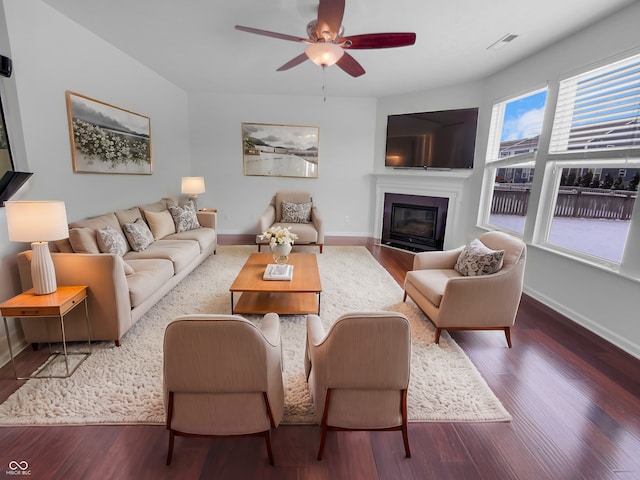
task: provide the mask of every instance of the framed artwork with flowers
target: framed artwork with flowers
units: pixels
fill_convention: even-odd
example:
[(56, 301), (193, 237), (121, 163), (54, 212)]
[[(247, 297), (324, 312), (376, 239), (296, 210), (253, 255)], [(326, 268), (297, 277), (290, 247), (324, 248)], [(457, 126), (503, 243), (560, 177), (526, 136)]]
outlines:
[(66, 91), (66, 99), (74, 173), (81, 173), (148, 174), (152, 174), (150, 118), (88, 97), (74, 92)]

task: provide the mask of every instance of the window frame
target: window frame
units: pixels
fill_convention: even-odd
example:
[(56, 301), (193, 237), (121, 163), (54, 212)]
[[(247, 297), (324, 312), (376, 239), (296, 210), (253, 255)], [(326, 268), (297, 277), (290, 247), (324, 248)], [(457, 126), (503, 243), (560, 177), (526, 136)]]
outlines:
[[(523, 233), (507, 231), (523, 237), (531, 245), (620, 275), (636, 281), (640, 281), (640, 250), (632, 246), (640, 244), (640, 201), (635, 201), (621, 261), (619, 263), (549, 242), (549, 236), (555, 212), (561, 173), (563, 168), (590, 168), (593, 172), (597, 168), (640, 169), (640, 146), (629, 146), (625, 148), (570, 150), (563, 152), (549, 152), (561, 81), (580, 76), (587, 77), (589, 73), (623, 61), (637, 61), (636, 56), (640, 56), (640, 49), (634, 49), (609, 58), (563, 75), (548, 83), (544, 117), (537, 151), (532, 156), (535, 170), (531, 193), (531, 201), (527, 211)], [(529, 93), (496, 101), (493, 106), (492, 113), (478, 214), (478, 227), (488, 230), (504, 230), (503, 228), (490, 224), (489, 220), (494, 193), (494, 180), (498, 168), (514, 168), (528, 159), (527, 155), (506, 157), (495, 159), (488, 158), (493, 146), (489, 143), (502, 133), (495, 133), (496, 121), (493, 117), (497, 104), (502, 103), (504, 108), (508, 102), (533, 94), (541, 89), (532, 88)], [(492, 152), (499, 152), (499, 145), (497, 151), (494, 144)]]

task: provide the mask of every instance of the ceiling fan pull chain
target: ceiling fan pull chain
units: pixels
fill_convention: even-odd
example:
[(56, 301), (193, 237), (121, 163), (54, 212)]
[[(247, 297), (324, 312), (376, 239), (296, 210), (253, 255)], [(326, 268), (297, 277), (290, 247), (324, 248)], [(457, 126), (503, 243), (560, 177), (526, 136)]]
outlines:
[(326, 90), (325, 86), (326, 78), (326, 65), (322, 65), (323, 77), (322, 83), (323, 101), (324, 102), (326, 103)]

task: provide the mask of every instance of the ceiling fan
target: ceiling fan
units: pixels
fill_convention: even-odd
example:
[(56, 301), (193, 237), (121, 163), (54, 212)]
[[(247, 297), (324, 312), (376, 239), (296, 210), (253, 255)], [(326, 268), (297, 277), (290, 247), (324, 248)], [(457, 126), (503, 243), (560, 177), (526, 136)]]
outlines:
[(318, 65), (324, 67), (335, 64), (351, 76), (356, 77), (363, 75), (366, 70), (345, 50), (354, 49), (376, 49), (409, 46), (415, 44), (416, 33), (377, 33), (348, 36), (343, 36), (344, 30), (342, 23), (345, 6), (345, 0), (319, 0), (317, 19), (308, 23), (307, 28), (308, 39), (275, 32), (237, 25), (235, 29), (246, 32), (286, 40), (308, 44), (305, 52), (279, 67), (276, 71), (284, 71), (300, 64), (309, 59)]

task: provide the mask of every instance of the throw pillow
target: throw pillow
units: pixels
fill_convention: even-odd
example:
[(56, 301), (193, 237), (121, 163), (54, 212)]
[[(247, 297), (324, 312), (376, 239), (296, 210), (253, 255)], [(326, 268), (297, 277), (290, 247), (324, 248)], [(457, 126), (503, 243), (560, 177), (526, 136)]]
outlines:
[(192, 202), (190, 202), (182, 206), (169, 205), (168, 208), (174, 221), (176, 233), (190, 230), (200, 228), (196, 213), (195, 208)]
[(134, 251), (139, 252), (144, 250), (154, 242), (154, 237), (151, 231), (145, 222), (140, 217), (133, 223), (126, 223), (123, 225), (123, 229), (129, 243)]
[(126, 253), (128, 249), (126, 240), (120, 232), (111, 226), (106, 226), (106, 227), (97, 231), (97, 241), (100, 251), (103, 253), (117, 254), (122, 256)]
[(144, 214), (154, 238), (156, 240), (160, 239), (168, 235), (175, 233), (176, 231), (173, 219), (170, 212), (166, 210), (160, 212), (156, 212), (145, 210)]
[(286, 202), (282, 201), (282, 217), (281, 221), (285, 223), (309, 223), (311, 219), (311, 211), (312, 203), (308, 202), (299, 204)]
[(69, 229), (69, 240), (74, 253), (87, 253), (96, 254), (100, 253), (97, 243), (97, 236), (96, 231), (86, 227), (78, 227)]
[(476, 276), (492, 274), (497, 272), (501, 269), (503, 264), (504, 250), (497, 251), (488, 248), (479, 239), (474, 239), (469, 245), (465, 246), (458, 258), (454, 268), (463, 276)]

